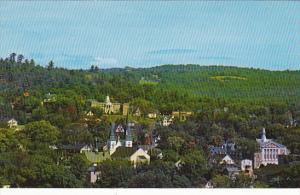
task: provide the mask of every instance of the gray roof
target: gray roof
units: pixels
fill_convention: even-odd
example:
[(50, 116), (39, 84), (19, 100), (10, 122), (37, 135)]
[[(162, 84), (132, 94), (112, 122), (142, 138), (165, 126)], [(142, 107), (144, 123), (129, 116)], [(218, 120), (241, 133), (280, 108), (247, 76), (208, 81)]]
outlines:
[(91, 166), (89, 167), (88, 168), (88, 172), (95, 172), (96, 171), (96, 167), (95, 166)]
[(212, 146), (209, 148), (211, 154), (213, 155), (218, 154), (226, 154), (226, 149), (224, 147), (220, 147)]
[(257, 139), (257, 141), (260, 145), (260, 147), (264, 147), (268, 144), (272, 143), (273, 144), (280, 148), (284, 148), (287, 147), (274, 141), (270, 139), (266, 139), (268, 140), (264, 142), (263, 143), (261, 139)]

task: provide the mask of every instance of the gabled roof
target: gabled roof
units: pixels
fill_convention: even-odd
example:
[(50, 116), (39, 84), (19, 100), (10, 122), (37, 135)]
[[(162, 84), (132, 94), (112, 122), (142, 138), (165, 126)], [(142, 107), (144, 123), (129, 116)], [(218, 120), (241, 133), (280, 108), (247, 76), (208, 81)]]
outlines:
[[(222, 163), (224, 162), (222, 161), (227, 161), (228, 160), (233, 161), (233, 164), (235, 164), (234, 160), (231, 158), (232, 157), (228, 155), (228, 154), (226, 155), (222, 158), (221, 164)], [(226, 164), (228, 164), (227, 162)]]
[(9, 123), (16, 122), (18, 121), (13, 118), (11, 119), (8, 121), (7, 122)]
[(96, 167), (95, 166), (91, 166), (89, 167), (88, 168), (88, 172), (95, 172), (96, 171)]
[(124, 129), (122, 125), (120, 123), (115, 130), (115, 132), (124, 132)]
[(111, 158), (128, 158), (137, 151), (135, 150), (137, 149), (130, 147), (126, 147), (120, 146), (122, 147), (118, 147), (115, 152), (111, 155)]
[(260, 147), (264, 147), (262, 148), (267, 147), (273, 145), (279, 148), (284, 148), (287, 147), (274, 141), (270, 139), (266, 139), (268, 140), (264, 142), (261, 141), (261, 139), (257, 139), (257, 141), (260, 145)]
[(80, 150), (85, 147), (90, 147), (88, 145), (84, 144), (76, 144), (74, 145), (69, 144), (65, 145), (62, 145), (58, 147), (58, 148), (66, 150)]

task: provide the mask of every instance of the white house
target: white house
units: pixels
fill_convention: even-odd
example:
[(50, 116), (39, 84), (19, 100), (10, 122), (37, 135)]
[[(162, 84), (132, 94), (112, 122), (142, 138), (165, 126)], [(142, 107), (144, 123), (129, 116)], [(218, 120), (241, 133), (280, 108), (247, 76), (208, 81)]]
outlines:
[(162, 121), (162, 126), (168, 126), (173, 123), (173, 121), (172, 117), (169, 117), (165, 116)]
[(7, 122), (9, 127), (10, 128), (17, 127), (18, 126), (18, 122), (13, 118)]
[(235, 164), (235, 163), (232, 158), (228, 155), (225, 155), (225, 157), (223, 157), (220, 163), (221, 164), (231, 165)]
[(246, 159), (245, 159), (241, 161), (241, 170), (248, 175), (250, 175), (250, 177), (253, 173), (253, 169), (252, 160)]
[(211, 181), (208, 181), (205, 186), (205, 188), (213, 188), (213, 185)]

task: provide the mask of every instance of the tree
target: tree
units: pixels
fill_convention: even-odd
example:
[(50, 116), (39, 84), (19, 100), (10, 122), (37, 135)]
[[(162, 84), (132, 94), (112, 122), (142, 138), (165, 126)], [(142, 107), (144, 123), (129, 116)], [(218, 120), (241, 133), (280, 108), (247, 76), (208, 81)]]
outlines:
[(107, 160), (102, 162), (98, 165), (97, 170), (101, 172), (100, 178), (97, 180), (96, 185), (98, 187), (112, 188), (121, 187), (127, 187), (128, 185), (128, 180), (134, 175), (135, 171), (132, 165), (129, 161), (116, 160), (112, 161), (111, 160)]
[(167, 141), (170, 148), (175, 150), (177, 153), (179, 150), (182, 146), (182, 145), (185, 141), (184, 139), (178, 136), (171, 136), (169, 137), (168, 137)]
[(51, 60), (48, 64), (48, 65), (47, 69), (50, 70), (52, 70), (54, 67), (54, 62)]
[(33, 66), (35, 66), (35, 62), (32, 58), (30, 61), (30, 65)]
[(22, 63), (22, 61), (24, 58), (25, 57), (21, 54), (20, 53), (17, 57), (17, 63)]
[(232, 187), (241, 188), (249, 188), (254, 186), (253, 178), (243, 174), (239, 174), (236, 178), (232, 185)]
[(16, 53), (11, 53), (9, 58), (10, 62), (15, 62), (16, 60), (15, 61), (16, 55)]
[(85, 181), (86, 177), (86, 172), (88, 168), (89, 162), (85, 156), (85, 155), (80, 154), (76, 154), (71, 158), (70, 163), (70, 169), (71, 169), (73, 174), (80, 180)]
[(131, 178), (129, 182), (129, 187), (136, 188), (168, 188), (173, 187), (172, 182), (171, 184), (170, 178), (166, 175), (162, 173), (159, 173), (151, 171), (146, 171), (148, 172), (143, 172)]
[(186, 176), (182, 175), (174, 175), (173, 180), (172, 178), (173, 187), (178, 188), (186, 188), (191, 187), (191, 183), (189, 179)]
[(90, 70), (90, 72), (94, 72), (95, 68), (95, 66), (93, 65), (91, 65)]
[(229, 188), (231, 184), (231, 182), (230, 178), (226, 177), (228, 176), (220, 175), (215, 175), (212, 179), (212, 180), (214, 187), (221, 188)]
[(20, 135), (23, 140), (24, 144), (28, 146), (32, 149), (46, 148), (49, 146), (57, 143), (59, 135), (59, 133), (58, 129), (50, 124), (50, 122), (42, 120), (43, 121), (33, 122), (29, 123), (25, 125), (25, 129), (24, 130), (20, 132)]
[(200, 150), (195, 149), (189, 153), (185, 154), (182, 158), (182, 163), (183, 165), (181, 169), (180, 168), (180, 172), (190, 179), (189, 180), (196, 184), (196, 185), (200, 183), (199, 182), (203, 180), (203, 178), (207, 176), (208, 172), (208, 163), (204, 156), (204, 153)]
[(64, 143), (73, 144), (80, 143), (91, 144), (95, 141), (94, 140), (91, 133), (89, 131), (87, 125), (79, 123), (73, 123), (69, 124), (63, 129), (62, 134), (63, 135), (62, 139)]
[(40, 106), (37, 108), (32, 110), (32, 119), (36, 121), (38, 121), (46, 118), (47, 113), (47, 109), (44, 107)]

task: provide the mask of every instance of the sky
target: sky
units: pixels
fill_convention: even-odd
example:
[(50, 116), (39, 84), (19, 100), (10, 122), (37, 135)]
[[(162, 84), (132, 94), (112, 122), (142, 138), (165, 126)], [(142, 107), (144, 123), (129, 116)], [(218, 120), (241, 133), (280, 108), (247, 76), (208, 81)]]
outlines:
[(87, 69), (93, 64), (102, 68), (123, 67), (127, 66), (136, 67), (148, 67), (165, 64), (229, 65), (258, 68), (274, 70), (300, 70), (300, 3), (295, 2), (268, 1), (264, 2), (254, 1), (250, 2), (234, 1), (229, 2), (221, 1), (164, 1), (113, 1), (58, 1), (0, 1), (0, 57), (6, 57), (13, 52), (24, 55), (28, 59), (32, 58), (41, 65), (46, 65), (52, 59), (55, 66), (75, 69), (82, 68)]

